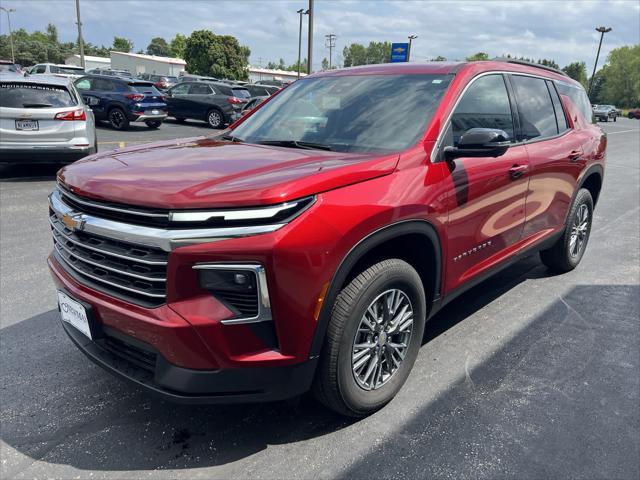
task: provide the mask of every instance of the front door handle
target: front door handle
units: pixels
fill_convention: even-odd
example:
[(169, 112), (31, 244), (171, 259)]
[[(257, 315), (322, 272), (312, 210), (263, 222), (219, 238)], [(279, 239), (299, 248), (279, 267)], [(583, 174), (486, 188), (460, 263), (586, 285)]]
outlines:
[(528, 169), (528, 165), (514, 165), (509, 169), (509, 173), (512, 179), (517, 179), (524, 175)]
[(576, 162), (582, 159), (582, 151), (580, 150), (572, 150), (568, 156), (566, 157), (572, 162)]

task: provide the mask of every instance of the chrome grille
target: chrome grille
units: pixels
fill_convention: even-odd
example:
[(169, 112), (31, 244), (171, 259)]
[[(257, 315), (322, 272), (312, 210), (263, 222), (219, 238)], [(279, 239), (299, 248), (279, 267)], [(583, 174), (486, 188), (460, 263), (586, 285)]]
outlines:
[(50, 219), (56, 258), (69, 274), (105, 293), (147, 307), (155, 307), (165, 302), (166, 290), (166, 274), (168, 255), (162, 250), (98, 236), (85, 232), (75, 232), (66, 227), (52, 211)]

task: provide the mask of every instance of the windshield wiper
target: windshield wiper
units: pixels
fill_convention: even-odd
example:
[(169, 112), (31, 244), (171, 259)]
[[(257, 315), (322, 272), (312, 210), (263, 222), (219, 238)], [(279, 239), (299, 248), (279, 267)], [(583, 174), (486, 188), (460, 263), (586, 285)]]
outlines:
[(46, 103), (23, 103), (23, 108), (48, 108), (53, 106), (52, 104)]
[(242, 143), (242, 140), (239, 138), (233, 135), (229, 134), (225, 134), (220, 137), (221, 138), (224, 140), (233, 141), (231, 142), (238, 143)]
[(313, 149), (331, 151), (332, 149), (329, 145), (317, 143), (301, 141), (291, 140), (264, 140), (256, 142), (257, 144), (279, 146), (291, 148), (309, 149)]

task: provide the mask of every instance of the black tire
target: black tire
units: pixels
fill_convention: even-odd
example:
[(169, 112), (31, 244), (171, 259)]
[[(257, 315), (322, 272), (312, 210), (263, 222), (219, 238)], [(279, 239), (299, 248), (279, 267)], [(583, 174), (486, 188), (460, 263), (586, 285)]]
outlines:
[(119, 130), (126, 130), (129, 128), (130, 122), (125, 113), (124, 110), (118, 107), (113, 107), (115, 108), (110, 109), (108, 115), (108, 120), (112, 128)]
[[(582, 188), (578, 192), (568, 215), (564, 232), (562, 236), (553, 246), (546, 250), (540, 252), (541, 261), (551, 270), (557, 272), (567, 272), (573, 270), (580, 262), (586, 249), (591, 229), (593, 214), (593, 200), (590, 192), (586, 189)], [(586, 223), (586, 227), (581, 228), (583, 224), (583, 216), (585, 207), (587, 212)], [(572, 237), (575, 232), (577, 236), (575, 240), (576, 244), (572, 243)]]
[[(339, 294), (334, 303), (312, 392), (320, 402), (340, 414), (356, 417), (365, 416), (379, 409), (392, 400), (405, 382), (415, 361), (421, 345), (426, 315), (426, 299), (424, 290), (419, 274), (407, 263), (398, 259), (389, 259), (376, 264), (367, 269), (350, 282)], [(391, 333), (394, 329), (399, 331), (402, 322), (408, 322), (409, 318), (393, 323), (391, 313), (383, 308), (389, 333), (384, 333), (384, 340), (381, 331), (373, 337), (373, 330), (362, 328), (366, 311), (377, 301), (387, 304), (380, 297), (400, 290), (413, 312), (413, 322), (410, 331)], [(369, 359), (361, 372), (370, 371), (372, 361), (375, 365), (371, 382), (381, 379), (380, 385), (368, 389), (361, 385), (362, 380), (354, 370), (363, 358)], [(374, 347), (360, 348), (367, 351), (359, 361), (355, 359), (356, 341), (362, 339), (361, 335), (372, 335), (368, 340)], [(387, 354), (398, 354), (391, 345), (404, 347), (404, 355), (397, 355), (401, 362), (393, 364)], [(384, 364), (393, 366), (397, 370), (382, 372)], [(386, 324), (371, 321), (377, 330)], [(374, 357), (381, 360), (373, 362)], [(388, 378), (382, 379), (386, 372)]]
[(634, 114), (632, 112), (628, 112), (627, 116), (628, 116), (629, 119), (633, 119), (634, 118)]
[(613, 119), (614, 122), (617, 122), (617, 116), (614, 116)]
[(224, 127), (224, 114), (220, 110), (216, 109), (212, 109), (207, 112), (206, 121), (211, 128), (219, 129)]
[(150, 121), (145, 121), (145, 123), (149, 128), (156, 129), (158, 128), (162, 125), (162, 121), (160, 120), (148, 120)]
[(608, 122), (608, 117), (604, 117), (605, 118), (601, 121), (605, 122)]

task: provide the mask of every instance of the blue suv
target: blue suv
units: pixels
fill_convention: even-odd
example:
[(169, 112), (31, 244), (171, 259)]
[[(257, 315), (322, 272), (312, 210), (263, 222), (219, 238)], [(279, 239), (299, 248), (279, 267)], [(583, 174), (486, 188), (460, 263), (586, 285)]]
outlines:
[(149, 128), (158, 128), (167, 116), (167, 105), (164, 97), (151, 82), (100, 75), (89, 75), (80, 78), (74, 82), (87, 105), (93, 110), (96, 120), (107, 120), (115, 130), (126, 130), (132, 122), (144, 122)]

